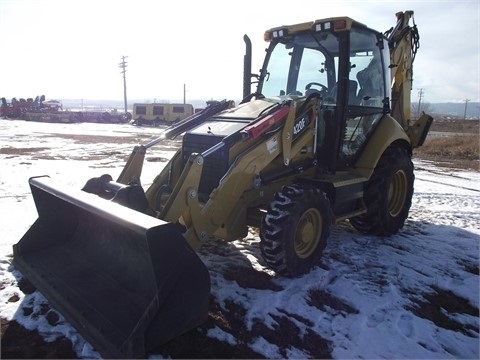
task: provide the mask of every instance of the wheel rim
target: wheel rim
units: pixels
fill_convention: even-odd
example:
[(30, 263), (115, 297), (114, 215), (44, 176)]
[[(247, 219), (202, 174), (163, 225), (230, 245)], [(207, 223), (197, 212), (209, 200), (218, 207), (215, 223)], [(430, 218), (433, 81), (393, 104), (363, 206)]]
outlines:
[(394, 175), (391, 183), (389, 188), (388, 199), (388, 209), (391, 216), (394, 217), (398, 216), (401, 212), (403, 210), (407, 195), (408, 183), (407, 176), (404, 170), (398, 170)]
[(306, 211), (299, 220), (295, 234), (295, 243), (294, 245), (297, 256), (303, 259), (307, 258), (312, 255), (320, 242), (321, 232), (323, 224), (322, 218), (320, 213), (316, 208), (311, 208)]

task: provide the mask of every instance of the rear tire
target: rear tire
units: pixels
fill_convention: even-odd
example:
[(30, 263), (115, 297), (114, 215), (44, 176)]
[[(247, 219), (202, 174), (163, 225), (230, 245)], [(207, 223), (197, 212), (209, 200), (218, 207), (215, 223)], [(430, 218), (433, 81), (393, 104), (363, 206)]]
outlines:
[(367, 209), (366, 213), (350, 219), (350, 223), (359, 231), (363, 233), (384, 236), (392, 235), (402, 228), (408, 215), (412, 200), (414, 179), (413, 165), (411, 158), (406, 149), (395, 147), (389, 147), (384, 153), (380, 159), (371, 178), (366, 185), (364, 199)]
[(274, 200), (270, 204), (266, 214), (262, 221), (260, 232), (260, 248), (265, 262), (277, 273), (288, 276), (299, 276), (309, 271), (319, 260), (326, 245), (332, 221), (332, 215), (329, 200), (321, 190), (306, 184), (294, 184), (283, 188), (281, 192), (276, 193)]

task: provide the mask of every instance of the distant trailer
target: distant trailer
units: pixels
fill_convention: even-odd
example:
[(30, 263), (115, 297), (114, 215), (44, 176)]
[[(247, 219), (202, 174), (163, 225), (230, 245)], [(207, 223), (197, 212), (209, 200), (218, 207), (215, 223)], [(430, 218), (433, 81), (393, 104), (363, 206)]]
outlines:
[(106, 123), (115, 124), (128, 123), (131, 119), (130, 113), (109, 112), (105, 111), (101, 112), (97, 111), (88, 111), (84, 112), (80, 111), (33, 111), (29, 112), (25, 112), (19, 119), (29, 121), (53, 123), (80, 123), (84, 122), (93, 123)]
[(171, 124), (182, 120), (194, 114), (194, 110), (193, 105), (189, 104), (156, 103), (135, 103), (133, 106), (132, 122), (136, 125), (158, 126), (164, 124)]

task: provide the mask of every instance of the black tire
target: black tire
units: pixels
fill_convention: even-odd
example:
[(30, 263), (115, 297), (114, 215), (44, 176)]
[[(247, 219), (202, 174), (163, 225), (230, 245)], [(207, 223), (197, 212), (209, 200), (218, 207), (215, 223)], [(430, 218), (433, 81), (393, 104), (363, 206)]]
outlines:
[(262, 221), (260, 232), (260, 248), (264, 260), (274, 271), (282, 275), (295, 277), (304, 274), (317, 264), (327, 243), (332, 221), (332, 214), (328, 198), (321, 190), (306, 184), (294, 184), (283, 188), (281, 192), (276, 193), (274, 200), (270, 203), (267, 212)]
[(389, 147), (383, 154), (378, 163), (371, 178), (366, 185), (364, 199), (367, 209), (366, 213), (350, 219), (350, 223), (359, 231), (366, 234), (371, 234), (381, 236), (388, 236), (397, 233), (403, 226), (408, 216), (413, 194), (414, 174), (414, 169), (411, 157), (405, 148), (393, 147)]

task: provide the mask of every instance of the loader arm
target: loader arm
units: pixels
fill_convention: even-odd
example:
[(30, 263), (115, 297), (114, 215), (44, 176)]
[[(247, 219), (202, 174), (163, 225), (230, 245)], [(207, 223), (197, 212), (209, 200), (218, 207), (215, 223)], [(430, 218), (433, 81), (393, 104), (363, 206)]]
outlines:
[[(273, 125), (268, 129), (248, 148), (237, 156), (217, 186), (210, 194), (208, 200), (204, 203), (199, 199), (198, 190), (200, 176), (203, 169), (204, 157), (208, 156), (208, 152), (195, 156), (191, 156), (181, 176), (168, 201), (159, 217), (166, 221), (175, 222), (180, 218), (188, 230), (183, 234), (189, 244), (194, 248), (198, 248), (211, 235), (220, 235), (227, 240), (231, 240), (246, 236), (247, 232), (246, 219), (247, 204), (251, 203), (253, 197), (267, 196), (261, 189), (260, 173), (269, 165), (277, 159), (282, 169), (290, 164), (289, 159), (295, 158), (300, 152), (313, 160), (313, 154), (316, 124), (313, 120), (302, 132), (299, 136), (293, 139), (297, 105), (293, 101), (287, 113), (285, 107), (281, 108), (273, 115), (274, 119), (265, 119)], [(312, 106), (308, 110), (316, 111), (316, 101), (311, 101)], [(215, 148), (220, 148), (226, 145), (222, 141)], [(281, 121), (284, 126), (276, 126)], [(247, 136), (243, 141), (249, 141)], [(233, 134), (238, 137), (242, 134)], [(285, 154), (290, 154), (286, 159)]]
[(140, 179), (146, 152), (147, 149), (152, 147), (165, 140), (172, 139), (179, 135), (203, 122), (210, 117), (222, 111), (234, 106), (234, 102), (232, 101), (223, 100), (212, 104), (201, 111), (188, 117), (179, 123), (166, 128), (161, 134), (144, 145), (135, 146), (122, 171), (117, 180), (118, 183), (121, 183), (126, 185), (131, 183), (140, 184)]

